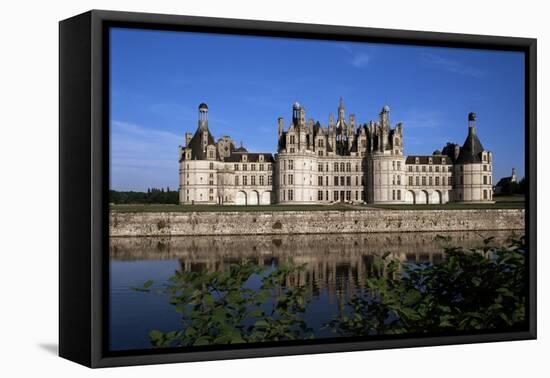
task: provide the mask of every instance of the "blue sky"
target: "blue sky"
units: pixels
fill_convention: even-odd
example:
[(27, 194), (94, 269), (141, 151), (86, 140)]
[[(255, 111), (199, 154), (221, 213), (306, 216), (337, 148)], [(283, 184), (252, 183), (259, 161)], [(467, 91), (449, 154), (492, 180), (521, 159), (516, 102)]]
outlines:
[(403, 121), (405, 154), (430, 154), (450, 140), (462, 145), (467, 133), (467, 113), (476, 111), (478, 133), (485, 148), (494, 152), (494, 180), (510, 175), (511, 167), (516, 167), (521, 178), (524, 173), (524, 59), (523, 53), (429, 47), (223, 35), (129, 29), (112, 29), (111, 37), (111, 188), (118, 190), (145, 190), (149, 187), (178, 187), (177, 146), (185, 144), (185, 132), (197, 130), (198, 103), (205, 102), (209, 105), (209, 127), (215, 138), (228, 134), (251, 151), (275, 153), (277, 138), (277, 117), (283, 116), (288, 127), (292, 103), (297, 100), (305, 107), (307, 119), (312, 118), (327, 126), (329, 113), (337, 114), (338, 99), (343, 96), (347, 114), (355, 113), (357, 122), (364, 123), (377, 118), (383, 104), (389, 104), (391, 125)]

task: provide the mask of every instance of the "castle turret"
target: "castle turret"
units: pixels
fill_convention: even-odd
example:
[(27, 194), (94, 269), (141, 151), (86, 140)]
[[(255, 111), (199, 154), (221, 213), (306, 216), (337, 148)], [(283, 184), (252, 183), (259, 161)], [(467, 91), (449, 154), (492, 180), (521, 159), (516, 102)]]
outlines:
[(492, 153), (484, 149), (477, 134), (476, 119), (476, 114), (472, 112), (468, 114), (468, 134), (461, 148), (455, 163), (454, 170), (454, 183), (455, 201), (464, 202), (487, 202), (492, 200)]

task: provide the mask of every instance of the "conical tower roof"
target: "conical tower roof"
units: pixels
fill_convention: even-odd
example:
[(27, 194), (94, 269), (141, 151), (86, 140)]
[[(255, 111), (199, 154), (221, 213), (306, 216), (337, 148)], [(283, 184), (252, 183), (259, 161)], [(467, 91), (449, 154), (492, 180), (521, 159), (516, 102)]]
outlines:
[(470, 126), (469, 129), (468, 135), (461, 149), (458, 157), (456, 163), (459, 164), (466, 164), (481, 163), (482, 161), (481, 153), (485, 150), (484, 149), (477, 135), (475, 126)]

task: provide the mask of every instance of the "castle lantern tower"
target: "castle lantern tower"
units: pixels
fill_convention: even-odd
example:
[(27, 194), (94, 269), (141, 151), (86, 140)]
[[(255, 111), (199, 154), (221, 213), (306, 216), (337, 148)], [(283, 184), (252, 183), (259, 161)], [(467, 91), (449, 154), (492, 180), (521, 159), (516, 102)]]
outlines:
[(208, 107), (206, 103), (201, 103), (199, 106), (199, 128), (204, 129), (204, 128), (208, 128)]
[(338, 121), (344, 121), (345, 117), (345, 109), (343, 99), (341, 96), (340, 98), (338, 110)]

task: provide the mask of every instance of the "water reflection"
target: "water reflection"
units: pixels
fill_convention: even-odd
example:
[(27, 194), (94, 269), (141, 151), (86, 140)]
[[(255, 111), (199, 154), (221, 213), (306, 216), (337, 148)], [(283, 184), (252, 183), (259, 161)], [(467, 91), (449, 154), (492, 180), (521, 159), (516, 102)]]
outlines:
[(439, 261), (444, 258), (443, 247), (448, 244), (468, 248), (482, 247), (484, 238), (493, 237), (492, 244), (498, 246), (505, 244), (506, 240), (514, 234), (507, 232), (456, 232), (444, 234), (451, 237), (451, 242), (443, 242), (437, 233), (309, 235), (263, 236), (212, 236), (163, 238), (159, 237), (111, 238), (111, 260), (116, 261), (178, 260), (179, 269), (183, 272), (200, 271), (225, 271), (229, 269), (230, 264), (251, 261), (263, 266), (275, 266), (282, 262), (293, 262), (297, 264), (305, 264), (305, 270), (291, 275), (287, 283), (293, 286), (308, 286), (315, 297), (326, 291), (329, 304), (336, 302), (340, 310), (351, 297), (357, 288), (364, 288), (366, 275), (385, 274), (372, 265), (373, 255), (389, 252), (393, 258), (405, 262)]

